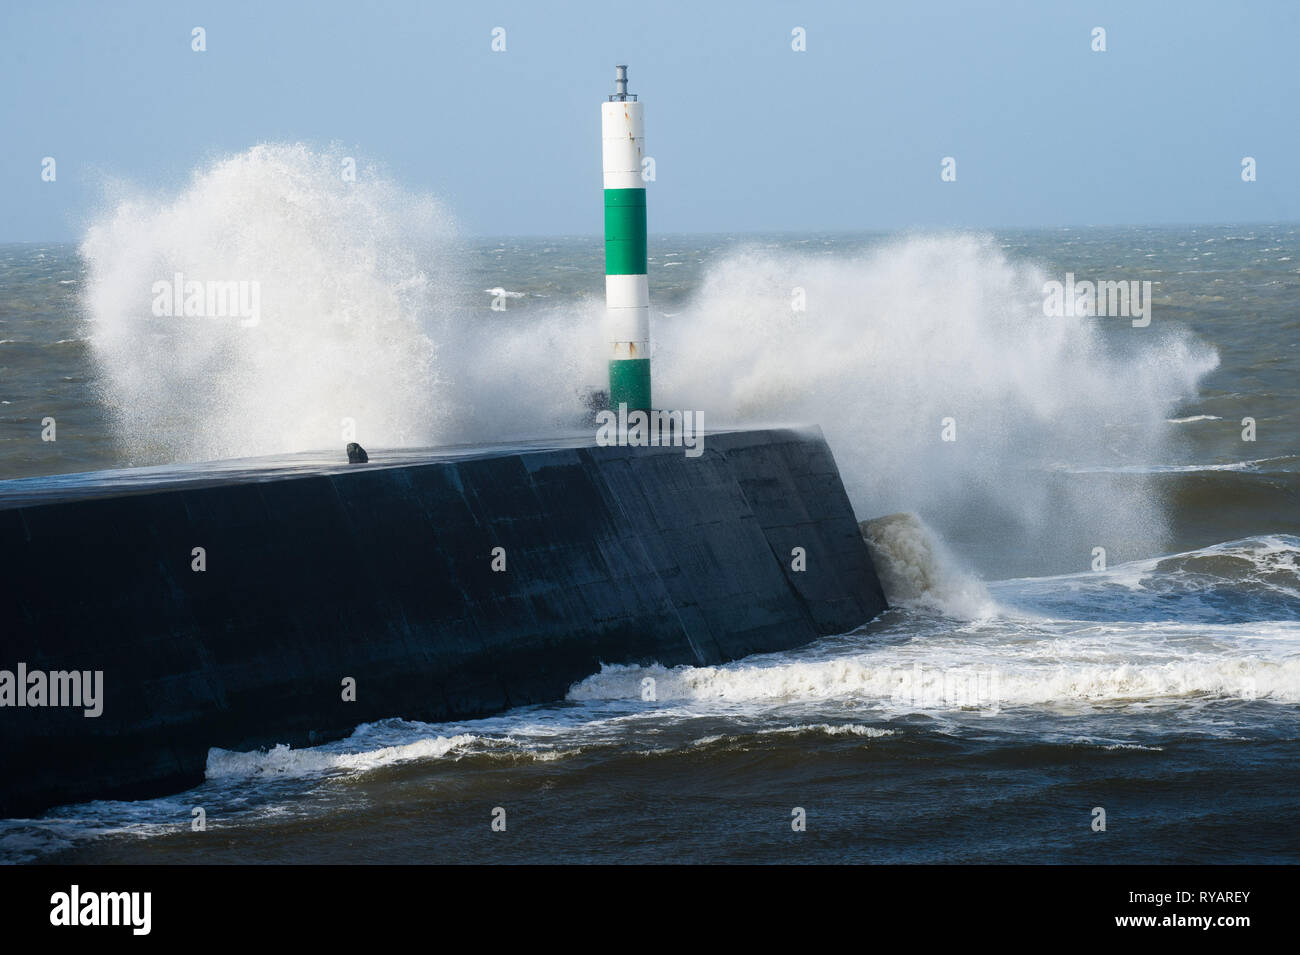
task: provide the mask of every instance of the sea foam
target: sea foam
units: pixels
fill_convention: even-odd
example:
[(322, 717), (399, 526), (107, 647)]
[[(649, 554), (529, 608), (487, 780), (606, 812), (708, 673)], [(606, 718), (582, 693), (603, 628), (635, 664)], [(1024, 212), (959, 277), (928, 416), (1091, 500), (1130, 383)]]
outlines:
[[(350, 439), (378, 448), (543, 437), (582, 430), (581, 390), (605, 377), (600, 275), (591, 276), (591, 293), (539, 310), (493, 312), (464, 264), (465, 247), (441, 201), (403, 189), (371, 166), (344, 182), (339, 151), (271, 144), (208, 163), (179, 192), (121, 191), (89, 228), (81, 247), (88, 274), (81, 292), (101, 399), (113, 414), (119, 441), (132, 463), (214, 459), (338, 447)], [(1124, 482), (1067, 479), (1055, 465), (1061, 461), (1106, 465), (1160, 452), (1173, 428), (1168, 419), (1218, 361), (1212, 350), (1157, 318), (1149, 328), (1104, 329), (1105, 319), (1044, 316), (1040, 294), (1046, 272), (1031, 262), (1011, 260), (989, 235), (951, 234), (894, 237), (864, 252), (815, 255), (802, 251), (735, 247), (707, 263), (703, 280), (673, 316), (654, 314), (655, 401), (665, 407), (706, 411), (713, 428), (818, 423), (823, 427), (859, 517), (911, 511), (946, 539), (963, 541), (968, 559), (1015, 548), (1026, 566), (1065, 561), (1103, 541), (1113, 561), (1160, 552), (1166, 533), (1165, 506), (1149, 475), (1126, 475)], [(177, 273), (198, 281), (258, 281), (259, 324), (151, 314), (151, 287)]]

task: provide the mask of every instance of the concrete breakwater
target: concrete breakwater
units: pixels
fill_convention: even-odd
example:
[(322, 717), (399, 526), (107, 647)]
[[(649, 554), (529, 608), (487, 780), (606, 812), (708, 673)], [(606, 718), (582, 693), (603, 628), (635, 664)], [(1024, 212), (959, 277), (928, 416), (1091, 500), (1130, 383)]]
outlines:
[[(299, 747), (346, 736), (359, 723), (390, 717), (432, 721), (472, 718), (562, 697), (571, 685), (609, 663), (714, 664), (760, 652), (788, 649), (863, 624), (885, 609), (885, 599), (829, 448), (817, 428), (711, 433), (699, 458), (672, 448), (596, 447), (586, 441), (372, 454), (368, 464), (320, 467), (289, 459), (263, 467), (192, 466), (0, 482), (0, 587), (7, 595), (0, 663), (13, 693), (0, 700), (0, 816), (15, 816), (92, 798), (136, 798), (180, 791), (202, 782), (210, 746), (245, 751), (284, 742)], [(98, 700), (69, 705), (81, 683), (97, 687)]]

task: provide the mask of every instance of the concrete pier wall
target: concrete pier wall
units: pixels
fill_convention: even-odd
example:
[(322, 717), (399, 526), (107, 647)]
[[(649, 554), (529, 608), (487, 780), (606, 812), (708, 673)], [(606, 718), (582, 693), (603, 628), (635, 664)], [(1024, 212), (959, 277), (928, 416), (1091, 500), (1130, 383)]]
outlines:
[[(0, 495), (0, 588), (5, 594), (0, 670), (103, 671), (103, 715), (86, 719), (81, 708), (0, 707), (0, 816), (14, 816), (91, 798), (136, 798), (180, 791), (202, 782), (209, 747), (245, 750), (282, 743), (301, 746), (346, 736), (357, 724), (387, 717), (437, 721), (485, 716), (515, 706), (561, 699), (571, 685), (609, 663), (713, 664), (759, 652), (788, 649), (865, 623), (885, 608), (884, 597), (829, 449), (817, 429), (709, 434), (701, 457), (689, 459), (681, 449), (559, 446), (432, 456), (424, 461), (385, 464), (382, 453), (352, 468), (210, 482), (161, 482), (133, 492)], [(205, 548), (206, 570), (191, 569), (195, 547)], [(506, 571), (493, 571), (493, 548), (504, 548)], [(806, 552), (806, 571), (791, 569), (796, 546)], [(344, 678), (356, 680), (356, 700), (344, 701)]]

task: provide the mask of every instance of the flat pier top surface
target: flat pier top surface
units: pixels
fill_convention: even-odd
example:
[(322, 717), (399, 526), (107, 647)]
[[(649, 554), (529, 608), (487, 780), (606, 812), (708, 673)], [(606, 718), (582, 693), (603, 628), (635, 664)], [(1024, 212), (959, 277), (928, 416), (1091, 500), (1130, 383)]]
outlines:
[[(452, 445), (424, 448), (368, 449), (368, 464), (348, 464), (345, 449), (308, 451), (270, 456), (71, 473), (0, 481), (0, 510), (58, 503), (67, 501), (154, 492), (273, 481), (312, 476), (354, 473), (359, 471), (466, 461), (479, 458), (597, 447), (593, 432), (578, 435), (553, 437), (546, 439)], [(709, 438), (776, 431), (821, 434), (816, 425), (705, 432), (704, 446), (707, 450)], [(622, 448), (629, 452), (661, 452), (681, 449), (665, 448)]]

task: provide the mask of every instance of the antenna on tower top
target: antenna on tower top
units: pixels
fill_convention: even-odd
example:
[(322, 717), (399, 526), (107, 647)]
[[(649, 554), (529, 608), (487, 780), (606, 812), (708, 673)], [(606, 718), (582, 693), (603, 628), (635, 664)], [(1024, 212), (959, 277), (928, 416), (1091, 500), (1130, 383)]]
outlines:
[(636, 94), (628, 94), (627, 89), (627, 65), (616, 65), (615, 93), (609, 96), (609, 100), (623, 102), (630, 100), (634, 102), (638, 100)]

